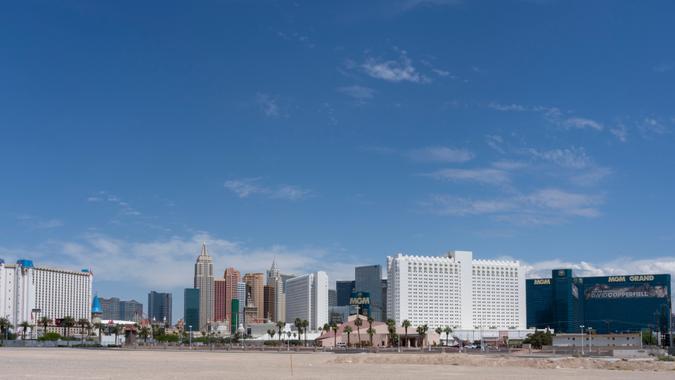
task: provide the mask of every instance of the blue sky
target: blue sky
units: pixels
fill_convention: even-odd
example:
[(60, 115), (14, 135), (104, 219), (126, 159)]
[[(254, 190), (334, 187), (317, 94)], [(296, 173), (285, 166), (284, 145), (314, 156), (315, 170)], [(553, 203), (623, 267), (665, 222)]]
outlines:
[(93, 268), (97, 293), (147, 302), (148, 290), (174, 291), (175, 317), (182, 316), (182, 288), (192, 286), (192, 267), (202, 241), (207, 241), (219, 274), (230, 264), (244, 271), (264, 271), (276, 256), (283, 271), (299, 273), (326, 269), (332, 280), (353, 277), (353, 265), (380, 263), (396, 251), (437, 256), (451, 249), (472, 250), (478, 258), (511, 257), (525, 262), (533, 276), (564, 265), (577, 268), (579, 274), (642, 272), (675, 273), (674, 229), (675, 66), (673, 4), (668, 2), (457, 1), (416, 0), (358, 2), (226, 2), (26, 1), (0, 4), (0, 258), (33, 258), (37, 264)]

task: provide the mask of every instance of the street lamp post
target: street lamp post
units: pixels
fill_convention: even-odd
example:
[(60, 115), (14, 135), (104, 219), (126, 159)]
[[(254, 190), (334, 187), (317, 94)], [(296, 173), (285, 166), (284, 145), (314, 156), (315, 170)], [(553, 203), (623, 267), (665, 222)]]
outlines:
[(192, 325), (189, 325), (189, 349), (193, 348), (192, 347)]
[(592, 353), (592, 335), (591, 333), (592, 327), (588, 327), (587, 330), (588, 330), (589, 340), (589, 355), (593, 354)]
[(584, 325), (580, 325), (581, 333), (581, 356), (585, 355), (584, 354)]

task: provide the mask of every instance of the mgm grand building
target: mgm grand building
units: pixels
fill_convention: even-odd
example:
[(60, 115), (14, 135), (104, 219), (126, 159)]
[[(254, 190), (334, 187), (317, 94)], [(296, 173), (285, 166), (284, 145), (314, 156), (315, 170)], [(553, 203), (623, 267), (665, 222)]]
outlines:
[(580, 333), (582, 329), (586, 332), (590, 329), (596, 333), (610, 333), (637, 332), (649, 329), (662, 337), (662, 344), (667, 345), (670, 340), (670, 332), (672, 307), (671, 302), (671, 275), (667, 274), (625, 275), (599, 277), (574, 277), (571, 269), (552, 270), (552, 278), (526, 279), (527, 327), (543, 329), (549, 328), (561, 333)]

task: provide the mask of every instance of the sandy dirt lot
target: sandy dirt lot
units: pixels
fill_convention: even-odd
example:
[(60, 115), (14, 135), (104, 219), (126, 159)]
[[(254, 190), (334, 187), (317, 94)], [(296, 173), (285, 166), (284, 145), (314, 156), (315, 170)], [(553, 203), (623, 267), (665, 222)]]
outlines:
[(535, 379), (540, 380), (563, 379), (675, 379), (675, 364), (663, 362), (627, 361), (615, 361), (566, 358), (542, 359), (454, 354), (376, 354), (282, 353), (166, 351), (89, 350), (61, 348), (43, 349), (21, 348), (0, 348), (0, 379), (224, 379), (228, 378), (245, 379), (473, 379)]

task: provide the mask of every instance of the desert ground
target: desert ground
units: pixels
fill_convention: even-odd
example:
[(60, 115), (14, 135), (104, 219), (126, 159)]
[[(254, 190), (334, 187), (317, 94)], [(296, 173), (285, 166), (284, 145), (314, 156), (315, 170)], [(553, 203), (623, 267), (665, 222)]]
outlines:
[(535, 379), (539, 380), (564, 379), (675, 379), (675, 363), (651, 361), (631, 361), (596, 359), (560, 358), (532, 358), (455, 354), (358, 354), (259, 352), (132, 350), (106, 350), (62, 348), (0, 348), (0, 379), (223, 379), (227, 378), (246, 379), (472, 379)]

